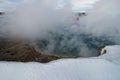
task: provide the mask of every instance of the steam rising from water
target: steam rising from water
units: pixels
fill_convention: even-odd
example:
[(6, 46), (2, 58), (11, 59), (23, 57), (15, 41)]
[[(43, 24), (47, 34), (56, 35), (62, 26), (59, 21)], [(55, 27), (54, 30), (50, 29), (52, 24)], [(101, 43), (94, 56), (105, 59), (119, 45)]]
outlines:
[(17, 8), (15, 12), (13, 12), (9, 17), (8, 15), (9, 19), (9, 22), (8, 20), (9, 24), (7, 26), (8, 32), (10, 32), (10, 34), (14, 35), (18, 35), (22, 37), (27, 37), (32, 38), (41, 37), (50, 30), (52, 30), (58, 26), (62, 25), (66, 25), (70, 23), (71, 23), (72, 15), (71, 10), (71, 6), (67, 5), (68, 6), (64, 6), (66, 7), (62, 9), (57, 9), (57, 0), (50, 0), (52, 1), (44, 0), (37, 0), (32, 4), (25, 4), (21, 5)]
[(62, 8), (57, 8), (58, 4), (57, 0), (37, 0), (32, 4), (25, 4), (18, 6), (18, 8), (12, 13), (6, 14), (6, 18), (2, 21), (7, 24), (3, 24), (0, 26), (4, 26), (1, 30), (2, 32), (9, 33), (6, 35), (11, 36), (15, 36), (19, 37), (32, 39), (36, 39), (37, 43), (37, 44), (41, 50), (47, 53), (64, 54), (70, 55), (89, 56), (96, 56), (97, 54), (97, 48), (101, 45), (108, 45), (115, 44), (115, 43), (119, 44), (120, 38), (119, 18), (120, 13), (119, 8), (119, 0), (102, 0), (98, 2), (92, 10), (87, 13), (87, 16), (83, 17), (82, 16), (78, 22), (73, 12), (71, 11), (72, 7), (70, 3), (66, 3), (68, 4)]
[(113, 40), (119, 44), (120, 42), (119, 43), (120, 39), (120, 25), (119, 23), (120, 19), (119, 15), (120, 17), (120, 11), (119, 9), (120, 5), (120, 1), (118, 0), (100, 0), (100, 2), (99, 0), (95, 6), (94, 4), (94, 8), (92, 10), (88, 12), (88, 16), (86, 16), (83, 20), (82, 18), (80, 22), (84, 22), (81, 24), (85, 24), (85, 25), (84, 29), (85, 33), (90, 34), (97, 36), (108, 36), (112, 38)]

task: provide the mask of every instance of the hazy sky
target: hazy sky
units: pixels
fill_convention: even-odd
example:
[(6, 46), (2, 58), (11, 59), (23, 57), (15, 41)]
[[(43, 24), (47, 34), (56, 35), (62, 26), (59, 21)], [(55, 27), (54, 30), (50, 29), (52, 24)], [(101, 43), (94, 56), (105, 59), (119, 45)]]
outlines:
[[(0, 10), (7, 10), (5, 9), (9, 10), (9, 8), (13, 8), (19, 4), (21, 3), (35, 1), (33, 0), (0, 0)], [(84, 10), (85, 9), (89, 7), (92, 7), (91, 3), (92, 4), (97, 0), (71, 0), (72, 3), (74, 7), (73, 9), (75, 9), (79, 8), (80, 10), (80, 8)], [(61, 0), (63, 1), (65, 0)]]

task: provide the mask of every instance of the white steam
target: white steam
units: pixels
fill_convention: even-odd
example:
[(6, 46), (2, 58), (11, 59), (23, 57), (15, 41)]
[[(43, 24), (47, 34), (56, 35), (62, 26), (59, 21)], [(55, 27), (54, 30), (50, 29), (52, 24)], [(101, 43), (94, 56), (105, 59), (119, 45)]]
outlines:
[(84, 26), (84, 29), (85, 33), (94, 35), (95, 36), (109, 36), (113, 39), (118, 43), (120, 43), (119, 40), (120, 42), (120, 22), (119, 24), (120, 20), (120, 11), (119, 9), (120, 5), (120, 1), (118, 0), (102, 0), (98, 1), (92, 10), (88, 12), (88, 16), (87, 16), (79, 21), (86, 26)]
[(18, 6), (16, 10), (11, 14), (10, 15), (8, 19), (9, 21), (8, 25), (5, 25), (8, 27), (6, 27), (9, 33), (13, 35), (25, 37), (35, 38), (39, 36), (39, 37), (46, 33), (47, 31), (55, 28), (56, 26), (61, 25), (65, 25), (69, 24), (72, 20), (72, 16), (71, 7), (69, 4), (64, 7), (65, 8), (57, 9), (58, 2), (56, 1), (58, 0), (50, 0), (52, 1), (46, 0), (37, 0), (32, 4), (25, 4)]
[[(120, 11), (119, 9), (120, 5), (120, 1), (118, 0), (101, 0), (97, 2), (93, 9), (87, 12), (87, 16), (83, 17), (80, 17), (80, 19), (78, 22), (76, 19), (73, 12), (72, 11), (72, 7), (68, 0), (67, 3), (64, 7), (60, 8), (59, 8), (57, 0), (37, 0), (33, 3), (29, 4), (23, 4), (17, 7), (17, 8), (13, 13), (6, 15), (7, 17), (5, 20), (6, 23), (1, 31), (8, 33), (9, 36), (15, 36), (19, 37), (32, 38), (36, 39), (38, 38), (41, 40), (45, 39), (46, 40), (45, 45), (46, 43), (50, 44), (48, 46), (47, 44), (46, 51), (52, 52), (53, 50), (54, 49), (59, 46), (59, 48), (57, 48), (61, 51), (65, 51), (67, 49), (74, 49), (69, 51), (72, 51), (77, 50), (80, 55), (83, 56), (88, 56), (95, 55), (95, 50), (91, 49), (88, 48), (88, 43), (83, 40), (83, 37), (85, 37), (84, 35), (88, 35), (86, 37), (85, 39), (90, 37), (91, 40), (91, 36), (100, 37), (109, 37), (108, 40), (112, 40), (119, 44), (120, 42), (120, 29), (119, 25), (120, 17)], [(98, 42), (93, 39), (95, 42), (90, 44), (101, 45)], [(59, 42), (56, 42), (60, 40), (63, 40)], [(68, 47), (70, 48), (66, 48), (66, 46)], [(2, 25), (0, 25), (0, 26), (4, 26)], [(83, 35), (80, 34), (85, 34)], [(55, 38), (58, 37), (57, 39)]]

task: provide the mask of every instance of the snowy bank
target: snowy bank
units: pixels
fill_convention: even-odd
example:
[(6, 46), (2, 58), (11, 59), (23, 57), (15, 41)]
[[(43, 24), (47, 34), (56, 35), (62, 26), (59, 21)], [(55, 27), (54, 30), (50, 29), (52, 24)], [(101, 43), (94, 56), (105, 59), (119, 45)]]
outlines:
[(105, 49), (107, 52), (107, 53), (99, 57), (113, 63), (120, 64), (120, 46), (118, 45), (114, 45), (116, 46), (109, 46), (105, 47), (102, 51), (102, 55), (103, 54)]
[(120, 46), (107, 46), (109, 47), (105, 47), (102, 52), (105, 50), (107, 51), (107, 53), (102, 55), (103, 56), (90, 58), (68, 59), (63, 59), (55, 61), (45, 64), (37, 63), (33, 62), (29, 63), (24, 63), (6, 62), (0, 62), (0, 80), (120, 80), (120, 75), (119, 77), (120, 71), (120, 56), (119, 52)]

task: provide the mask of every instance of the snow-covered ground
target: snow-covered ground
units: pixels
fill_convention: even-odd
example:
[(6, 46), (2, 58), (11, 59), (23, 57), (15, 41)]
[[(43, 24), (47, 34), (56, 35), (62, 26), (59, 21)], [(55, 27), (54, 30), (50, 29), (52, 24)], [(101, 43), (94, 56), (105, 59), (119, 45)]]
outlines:
[(33, 62), (28, 63), (24, 63), (8, 62), (0, 62), (0, 80), (120, 80), (120, 56), (119, 49), (120, 51), (120, 46), (108, 46), (103, 49), (103, 53), (105, 49), (107, 50), (107, 54), (103, 54), (102, 56), (98, 57), (88, 58), (70, 59), (63, 59), (55, 61), (45, 64)]

